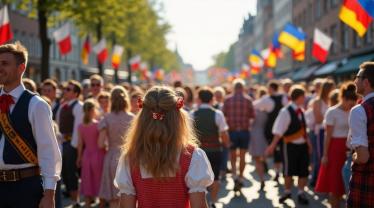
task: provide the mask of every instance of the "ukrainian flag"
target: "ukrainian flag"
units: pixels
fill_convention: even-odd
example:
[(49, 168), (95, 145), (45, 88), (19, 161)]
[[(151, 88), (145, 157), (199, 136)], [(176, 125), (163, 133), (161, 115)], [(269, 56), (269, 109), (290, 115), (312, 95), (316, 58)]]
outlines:
[(374, 1), (372, 0), (345, 0), (342, 6), (339, 14), (339, 18), (346, 24), (353, 28), (358, 34), (361, 37), (363, 37), (367, 30), (371, 22), (374, 17)]
[(279, 42), (284, 45), (292, 49), (293, 51), (293, 56), (295, 60), (302, 61), (305, 59), (305, 41), (306, 37), (305, 33), (292, 24), (288, 23), (280, 34), (279, 37)]
[(260, 68), (263, 66), (263, 62), (262, 57), (259, 51), (258, 51), (254, 49), (251, 52), (251, 53), (249, 57), (249, 62), (251, 66), (251, 67)]
[(300, 31), (297, 27), (292, 24), (288, 23), (285, 27), (283, 31), (280, 33), (279, 38), (279, 42), (284, 45), (290, 48), (295, 51), (299, 52), (303, 50), (305, 50), (305, 40), (306, 36), (304, 32)]

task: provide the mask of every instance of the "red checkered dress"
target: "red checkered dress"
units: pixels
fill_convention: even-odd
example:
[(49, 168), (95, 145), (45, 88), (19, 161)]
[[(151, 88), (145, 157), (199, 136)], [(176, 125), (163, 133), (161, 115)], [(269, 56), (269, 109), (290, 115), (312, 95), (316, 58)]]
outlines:
[(252, 100), (251, 98), (243, 93), (239, 93), (231, 95), (225, 99), (223, 107), (223, 112), (227, 121), (228, 126), (230, 131), (238, 131), (249, 130), (250, 124), (250, 119), (254, 118), (254, 110)]
[(350, 182), (350, 188), (347, 203), (347, 207), (361, 207), (359, 208), (368, 207), (374, 207), (374, 98), (370, 98), (370, 99), (361, 104), (365, 110), (367, 118), (367, 130), (369, 149), (369, 154), (370, 156), (368, 162), (365, 164), (353, 164), (352, 169), (352, 176)]
[(170, 178), (165, 179), (167, 180), (155, 180), (154, 178), (150, 178), (142, 179), (140, 169), (139, 167), (133, 169), (131, 173), (132, 180), (136, 191), (136, 196), (138, 203), (138, 208), (190, 208), (190, 203), (188, 189), (185, 182), (185, 177), (188, 171), (192, 157), (194, 147), (188, 147), (186, 151), (181, 154), (179, 164), (180, 162), (180, 171), (176, 172), (176, 177)]

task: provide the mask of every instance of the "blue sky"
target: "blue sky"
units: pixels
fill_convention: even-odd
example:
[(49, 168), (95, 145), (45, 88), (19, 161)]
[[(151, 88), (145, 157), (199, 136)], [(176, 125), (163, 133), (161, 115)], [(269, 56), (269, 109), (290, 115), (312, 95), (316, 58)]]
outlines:
[(193, 64), (195, 70), (204, 70), (212, 64), (212, 56), (220, 52), (228, 49), (230, 45), (236, 41), (244, 19), (250, 13), (255, 15), (256, 9), (256, 0), (160, 0), (164, 7), (164, 11), (161, 15), (171, 24), (172, 30), (167, 36), (169, 48), (173, 49), (177, 46), (179, 51), (185, 62)]

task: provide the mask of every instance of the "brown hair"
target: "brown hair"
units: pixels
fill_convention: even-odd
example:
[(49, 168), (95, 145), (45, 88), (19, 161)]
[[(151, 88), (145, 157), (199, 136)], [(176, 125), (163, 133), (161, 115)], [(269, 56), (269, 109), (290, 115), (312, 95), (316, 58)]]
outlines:
[[(126, 141), (123, 147), (122, 155), (130, 161), (130, 166), (134, 168), (139, 166), (143, 166), (147, 172), (151, 173), (156, 178), (160, 178), (176, 172), (180, 167), (176, 159), (178, 154), (185, 151), (188, 146), (197, 146), (197, 140), (188, 113), (182, 109), (177, 109), (176, 105), (179, 97), (171, 88), (164, 86), (154, 86), (145, 95), (142, 108), (133, 121), (129, 130), (126, 136)], [(152, 114), (156, 112), (161, 112), (165, 115), (163, 120), (156, 120), (152, 119)]]
[(340, 88), (340, 97), (343, 99), (355, 101), (358, 99), (358, 94), (356, 92), (356, 87), (354, 83), (352, 82), (346, 82), (345, 84), (344, 82)]
[(110, 97), (110, 93), (106, 91), (101, 91), (98, 96), (97, 99), (97, 100), (104, 99), (109, 99)]
[(339, 89), (336, 89), (332, 90), (329, 94), (329, 105), (332, 106), (333, 106), (339, 103), (339, 96), (340, 92)]
[(363, 71), (362, 76), (361, 80), (362, 79), (368, 79), (369, 82), (372, 89), (373, 88), (374, 90), (374, 62), (364, 62), (358, 67)]
[(78, 94), (78, 98), (82, 90), (81, 85), (78, 81), (74, 80), (69, 80), (68, 83), (68, 85), (72, 85), (74, 87), (73, 92)]
[(83, 119), (83, 123), (86, 124), (90, 123), (92, 120), (92, 118), (90, 118), (90, 114), (91, 110), (96, 109), (97, 105), (95, 100), (91, 98), (92, 99), (88, 99), (84, 101), (83, 108), (83, 112), (84, 114)]
[(90, 83), (92, 83), (93, 80), (95, 80), (99, 81), (102, 87), (103, 87), (104, 83), (104, 81), (102, 77), (103, 76), (101, 76), (97, 74), (92, 74), (94, 75), (91, 75), (89, 79), (90, 79)]
[(326, 79), (322, 84), (319, 94), (318, 98), (324, 100), (328, 99), (329, 94), (333, 89), (335, 85), (334, 81), (330, 79)]
[(51, 86), (56, 90), (57, 90), (58, 86), (56, 82), (52, 79), (45, 79), (42, 84), (42, 86), (46, 85), (50, 85)]
[(35, 92), (37, 91), (37, 87), (35, 82), (32, 80), (28, 78), (22, 78), (22, 81), (25, 86), (25, 88), (31, 91), (31, 92)]
[(300, 85), (296, 85), (292, 86), (292, 87), (290, 91), (291, 100), (294, 101), (298, 99), (300, 97), (305, 95), (305, 91), (303, 87)]
[(16, 42), (12, 44), (8, 44), (0, 45), (0, 54), (5, 53), (11, 53), (15, 57), (17, 65), (23, 64), (27, 65), (28, 57), (28, 52), (26, 48), (18, 41), (16, 41)]
[(130, 105), (129, 96), (127, 91), (124, 87), (120, 86), (117, 86), (113, 88), (111, 92), (111, 112), (118, 113), (122, 111), (129, 111), (130, 109)]
[(208, 103), (212, 101), (214, 94), (213, 95), (213, 90), (209, 87), (203, 87), (198, 90), (198, 98), (204, 103)]

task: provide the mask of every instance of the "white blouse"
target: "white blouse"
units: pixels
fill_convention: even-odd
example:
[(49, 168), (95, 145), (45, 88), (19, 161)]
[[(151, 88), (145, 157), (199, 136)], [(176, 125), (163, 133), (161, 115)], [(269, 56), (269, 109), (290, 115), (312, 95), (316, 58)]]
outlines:
[[(212, 170), (211, 166), (205, 152), (201, 148), (196, 148), (193, 153), (190, 165), (187, 173), (185, 177), (185, 181), (186, 185), (189, 189), (188, 193), (201, 192), (207, 192), (206, 188), (212, 184), (214, 179), (214, 174)], [(120, 190), (119, 194), (136, 195), (135, 187), (134, 187), (131, 176), (131, 173), (128, 160), (122, 157), (121, 157), (118, 164), (114, 181), (114, 185)], [(141, 177), (144, 178), (152, 178), (153, 176), (149, 173), (142, 167), (140, 167)]]
[(346, 112), (344, 111), (336, 105), (329, 108), (326, 112), (324, 119), (324, 125), (327, 126), (325, 125), (333, 126), (333, 130), (332, 137), (339, 138), (345, 138), (346, 140), (349, 130), (349, 111)]

